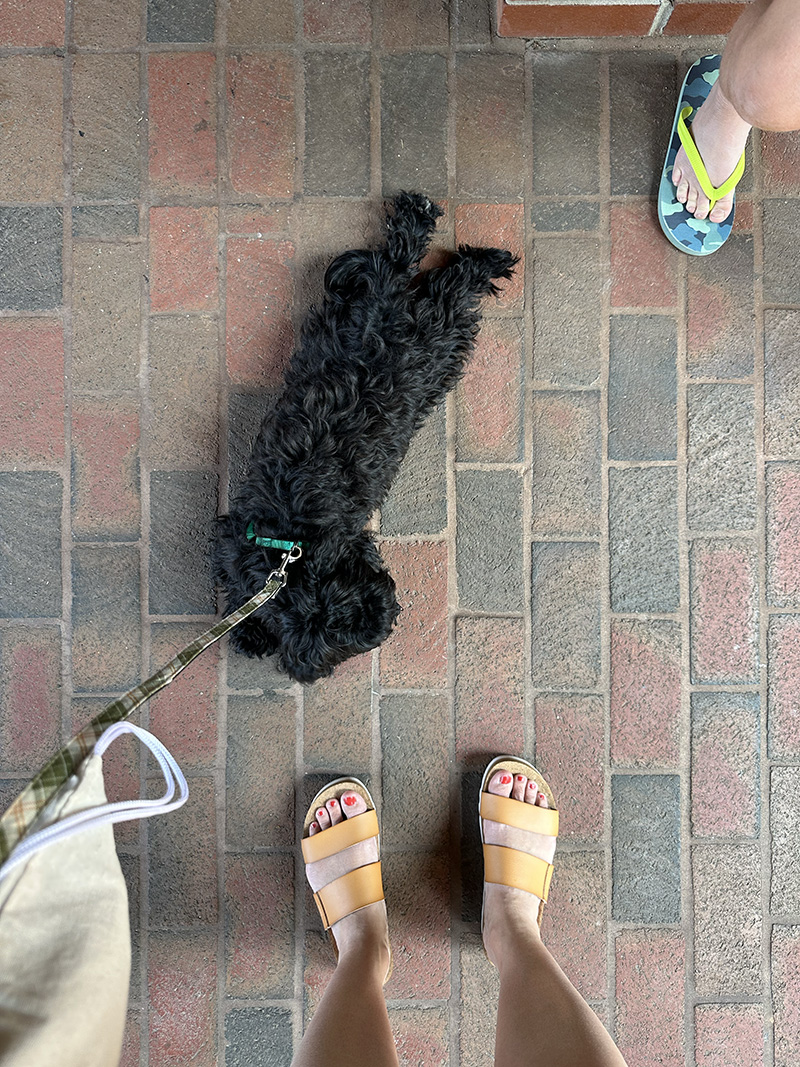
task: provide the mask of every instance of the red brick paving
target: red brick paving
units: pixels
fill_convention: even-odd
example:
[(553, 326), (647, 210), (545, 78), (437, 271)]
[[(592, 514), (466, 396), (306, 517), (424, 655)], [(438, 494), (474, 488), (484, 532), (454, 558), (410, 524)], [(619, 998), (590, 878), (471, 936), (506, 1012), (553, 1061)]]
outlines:
[(0, 322), (0, 375), (5, 386), (14, 397), (14, 403), (4, 407), (0, 414), (0, 447), (5, 462), (35, 463), (40, 462), (51, 465), (64, 458), (64, 365), (63, 330), (59, 321), (33, 320), (7, 320)]
[(758, 735), (759, 717), (758, 698), (755, 694), (697, 693), (693, 695), (692, 758), (692, 823), (694, 834), (700, 837), (757, 836), (759, 819), (758, 760)]
[(625, 205), (612, 204), (610, 221), (611, 235), (611, 302), (613, 307), (674, 307), (677, 301), (677, 271), (679, 258), (671, 247), (658, 239), (661, 233), (653, 204), (648, 202), (643, 204)]
[(134, 540), (138, 537), (140, 512), (139, 473), (139, 416), (138, 401), (79, 397), (74, 400), (72, 416), (73, 512), (73, 532), (82, 539)]
[(594, 840), (602, 837), (604, 822), (604, 759), (605, 739), (603, 702), (599, 697), (539, 696), (535, 703), (536, 761), (552, 788), (558, 805), (564, 812), (560, 825), (560, 834), (564, 840)]
[(260, 385), (277, 383), (293, 349), (293, 330), (291, 317), (292, 287), (291, 263), (295, 247), (289, 242), (232, 238), (227, 241), (227, 297), (226, 346), (228, 370), (233, 382)]
[(735, 542), (695, 541), (692, 550), (693, 593), (692, 648), (693, 673), (696, 681), (710, 683), (747, 683), (757, 681), (757, 631), (755, 618), (757, 598), (755, 562), (749, 545)]
[(214, 192), (217, 174), (215, 64), (213, 54), (152, 55), (149, 59), (149, 173), (153, 189), (165, 195)]
[(151, 262), (150, 294), (151, 310), (155, 312), (195, 311), (207, 311), (216, 309), (218, 293), (217, 233), (218, 229), (217, 210), (211, 208), (157, 207), (150, 212)]
[(226, 989), (231, 996), (279, 998), (291, 995), (294, 978), (294, 902), (291, 880), (286, 878), (287, 863), (291, 868), (291, 858), (283, 855), (231, 855), (226, 859), (225, 876), (226, 909), (229, 917), (226, 935)]
[(0, 24), (3, 46), (22, 47), (56, 47), (64, 44), (65, 8), (62, 0), (5, 0), (2, 9), (2, 20)]
[(729, 1063), (737, 1061), (759, 1067), (765, 1063), (764, 1023), (760, 1007), (754, 1005), (700, 1005), (695, 1010), (695, 1054), (697, 1067), (725, 1067)]
[(631, 930), (620, 933), (616, 940), (616, 995), (617, 1001), (616, 1028), (619, 1045), (629, 1067), (648, 1067), (652, 1062), (653, 1049), (657, 1050), (661, 1067), (683, 1067), (685, 1060), (683, 1036), (685, 947), (682, 934), (667, 930)]
[(440, 1007), (422, 1009), (404, 1008), (394, 1008), (390, 1010), (390, 1020), (395, 1038), (400, 1067), (411, 1067), (422, 1063), (437, 1067), (445, 1067), (449, 1060), (448, 1019), (446, 1013)]
[(61, 649), (57, 630), (51, 627), (40, 629), (16, 627), (2, 632), (2, 734), (1, 765), (5, 771), (23, 771), (46, 762), (60, 735), (60, 704), (58, 690), (61, 671)]
[(294, 86), (295, 73), (292, 58), (282, 52), (257, 56), (236, 56), (228, 60), (227, 77), (229, 120), (229, 176), (232, 187), (237, 194), (251, 194), (291, 199), (293, 180), (295, 147)]
[[(0, 489), (9, 493), (0, 515), (0, 778), (4, 798), (49, 756), (69, 726), (82, 723), (206, 625), (208, 617), (150, 615), (150, 605), (181, 602), (155, 585), (153, 486), (227, 483), (225, 427), (278, 385), (308, 303), (320, 300), (322, 269), (338, 250), (374, 241), (380, 200), (402, 179), (446, 204), (428, 267), (459, 242), (503, 244), (525, 257), (498, 302), (490, 301), (474, 362), (440, 417), (447, 454), (430, 458), (443, 515), (435, 536), (414, 528), (413, 490), (404, 534), (379, 541), (404, 609), (393, 638), (309, 690), (287, 686), (270, 665), (209, 652), (142, 714), (189, 773), (191, 804), (142, 833), (131, 823), (116, 832), (127, 870), (147, 873), (132, 921), (136, 949), (124, 1067), (210, 1066), (246, 1055), (241, 1041), (274, 1022), (276, 1057), (310, 1017), (334, 964), (298, 875), (296, 786), (345, 771), (365, 776), (380, 803), (396, 967), (388, 992), (401, 1063), (485, 1064), (491, 1045), (497, 977), (483, 956), (467, 870), (478, 869), (472, 808), (459, 810), (494, 752), (535, 752), (563, 808), (563, 843), (543, 932), (555, 955), (618, 1040), (630, 1067), (707, 1067), (795, 1067), (800, 1051), (800, 928), (793, 913), (762, 913), (762, 901), (791, 902), (789, 883), (760, 864), (767, 833), (790, 868), (794, 813), (773, 784), (800, 764), (800, 560), (796, 269), (787, 233), (800, 193), (798, 134), (762, 134), (729, 246), (706, 261), (686, 261), (661, 238), (649, 189), (670, 116), (663, 97), (696, 44), (671, 35), (645, 56), (630, 38), (527, 55), (520, 44), (491, 38), (487, 8), (461, 0), (433, 11), (417, 0), (230, 4), (218, 6), (215, 35), (188, 4), (176, 40), (143, 41), (136, 5), (8, 0), (0, 5), (0, 64), (10, 106), (0, 173), (1, 226), (38, 242), (0, 265)], [(307, 195), (326, 186), (306, 110), (305, 71), (331, 50), (370, 78), (361, 163), (343, 168), (341, 196)], [(632, 777), (675, 803), (665, 814), (681, 835), (624, 894), (613, 883), (647, 825), (609, 802)], [(504, 508), (495, 559), (512, 562), (519, 577), (490, 611), (493, 568), (480, 575), (455, 484), (480, 485), (482, 515), (519, 496), (519, 513)], [(152, 766), (127, 738), (106, 756), (108, 791), (119, 798), (157, 789)], [(19, 565), (40, 550), (31, 514), (57, 485), (42, 572), (57, 577), (41, 602), (19, 595)], [(608, 484), (666, 485), (666, 505), (624, 512)], [(635, 915), (657, 913), (663, 884), (681, 885), (678, 920), (641, 926)], [(631, 92), (640, 98), (636, 145), (619, 155), (631, 116), (618, 110)], [(610, 334), (634, 338), (626, 363), (608, 359)], [(665, 335), (674, 342), (651, 369), (647, 339)], [(329, 144), (340, 134), (336, 101), (326, 101)], [(673, 564), (652, 576), (660, 546), (676, 546)], [(692, 446), (687, 498), (688, 405), (691, 396)], [(726, 396), (737, 423), (713, 407)], [(426, 84), (436, 99), (413, 98)]]
[(523, 632), (521, 620), (461, 617), (456, 622), (456, 671), (455, 692), (456, 714), (456, 758), (461, 764), (483, 768), (493, 748), (508, 752), (520, 752), (524, 749), (525, 727)]
[(384, 544), (382, 554), (396, 582), (398, 598), (403, 608), (395, 630), (380, 652), (381, 678), (384, 685), (390, 688), (401, 687), (415, 688), (444, 686), (447, 682), (447, 545), (443, 543), (419, 543), (413, 544)]
[(551, 891), (542, 925), (543, 937), (569, 978), (585, 998), (596, 1000), (605, 996), (607, 987), (605, 970), (606, 942), (605, 903), (604, 899), (605, 879), (602, 852), (571, 853), (563, 855), (558, 875), (554, 874)]
[(215, 1013), (217, 986), (216, 938), (209, 932), (193, 933), (153, 933), (149, 939), (149, 1062), (160, 1067), (175, 1067), (188, 1061), (203, 1067), (212, 1067), (216, 1062), (217, 1027)]
[(524, 302), (524, 281), (525, 273), (524, 250), (524, 206), (520, 204), (499, 204), (459, 204), (455, 211), (455, 239), (458, 244), (499, 246), (507, 249), (519, 257), (513, 279), (502, 282), (502, 290), (497, 307), (521, 312)]
[[(195, 770), (213, 766), (218, 742), (217, 712), (218, 700), (219, 648), (215, 646), (187, 667), (178, 678), (154, 698), (150, 706), (150, 728), (170, 750), (185, 770)], [(152, 633), (151, 656), (151, 669), (155, 670), (173, 654), (173, 650), (190, 642), (196, 634), (194, 628), (176, 624), (168, 624), (156, 627)]]
[(775, 1067), (788, 1067), (795, 1062), (800, 1054), (800, 1013), (798, 1009), (800, 994), (800, 931), (797, 926), (777, 925), (773, 928), (772, 939), (774, 987), (775, 1031)]
[(676, 766), (679, 757), (680, 712), (681, 708), (681, 666), (680, 631), (675, 623), (661, 620), (648, 622), (641, 620), (620, 619), (611, 624), (611, 680), (610, 699), (611, 721), (611, 759), (614, 764), (633, 766)]
[(768, 471), (767, 538), (767, 599), (770, 604), (781, 607), (800, 603), (800, 534), (796, 520), (800, 507), (800, 467), (796, 465), (776, 465), (770, 467)]
[(477, 343), (470, 374), (464, 378), (457, 388), (458, 458), (466, 461), (513, 462), (519, 459), (521, 442), (522, 386), (519, 376), (519, 353), (524, 344), (521, 324), (516, 320), (493, 319), (486, 322)]

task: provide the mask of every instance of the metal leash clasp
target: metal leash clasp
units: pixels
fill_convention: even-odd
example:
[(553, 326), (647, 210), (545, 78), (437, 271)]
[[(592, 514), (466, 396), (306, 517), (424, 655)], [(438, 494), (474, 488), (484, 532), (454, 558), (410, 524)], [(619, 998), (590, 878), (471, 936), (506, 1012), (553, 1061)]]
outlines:
[(282, 560), (278, 568), (274, 570), (269, 574), (266, 584), (267, 585), (274, 581), (279, 581), (281, 590), (285, 586), (287, 579), (286, 568), (288, 564), (297, 560), (302, 556), (302, 549), (299, 543), (293, 543), (290, 549), (283, 554)]

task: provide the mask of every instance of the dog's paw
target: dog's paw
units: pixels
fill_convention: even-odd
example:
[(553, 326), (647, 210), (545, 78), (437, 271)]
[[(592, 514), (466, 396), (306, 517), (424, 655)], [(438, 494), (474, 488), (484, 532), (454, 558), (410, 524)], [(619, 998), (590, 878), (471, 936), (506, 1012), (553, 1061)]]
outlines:
[(400, 270), (407, 270), (419, 263), (426, 253), (437, 220), (443, 213), (442, 209), (427, 197), (417, 193), (400, 192), (392, 200), (392, 212), (386, 219), (387, 251), (389, 260)]
[(458, 250), (458, 255), (455, 265), (468, 289), (479, 295), (491, 294), (498, 295), (499, 289), (494, 283), (495, 279), (510, 279), (514, 273), (514, 267), (520, 258), (506, 250), (495, 248), (486, 248), (461, 245)]
[(437, 219), (444, 214), (443, 209), (431, 199), (423, 194), (411, 192), (401, 192), (396, 194), (392, 202), (395, 218), (400, 217), (415, 218), (423, 224), (435, 226)]

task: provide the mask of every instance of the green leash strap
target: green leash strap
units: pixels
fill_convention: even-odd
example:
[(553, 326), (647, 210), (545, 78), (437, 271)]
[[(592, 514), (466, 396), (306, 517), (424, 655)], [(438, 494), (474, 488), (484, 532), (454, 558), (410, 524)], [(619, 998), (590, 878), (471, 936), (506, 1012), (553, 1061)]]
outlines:
[(287, 582), (286, 566), (301, 556), (301, 549), (297, 543), (290, 542), (281, 565), (271, 572), (264, 587), (238, 609), (221, 620), (189, 644), (162, 668), (146, 680), (106, 707), (78, 733), (37, 774), (0, 817), (0, 865), (4, 862), (16, 844), (28, 831), (42, 810), (93, 749), (98, 739), (110, 725), (126, 719), (140, 706), (173, 681), (195, 658), (277, 594)]

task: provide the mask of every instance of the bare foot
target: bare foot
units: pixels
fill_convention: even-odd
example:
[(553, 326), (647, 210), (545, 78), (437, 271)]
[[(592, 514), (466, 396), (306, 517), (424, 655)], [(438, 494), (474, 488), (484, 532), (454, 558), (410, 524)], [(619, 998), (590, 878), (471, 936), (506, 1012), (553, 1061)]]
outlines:
[[(483, 940), (489, 960), (500, 970), (508, 952), (513, 953), (521, 938), (539, 940), (538, 918), (540, 899), (524, 890), (488, 882), (484, 888), (484, 919)], [(556, 837), (524, 830), (488, 820), (484, 820), (484, 839), (486, 843), (519, 849), (552, 863), (556, 845)], [(492, 776), (488, 784), (488, 792), (544, 807), (550, 807), (546, 796), (537, 790), (536, 783), (524, 776), (501, 769)]]
[[(483, 908), (483, 942), (487, 955), (499, 970), (508, 954), (513, 953), (521, 938), (539, 941), (539, 897), (511, 886), (500, 886), (488, 881), (484, 887)], [(516, 848), (551, 863), (556, 852), (556, 839), (544, 833), (535, 833), (485, 819), (483, 826), (483, 838), (486, 844)], [(550, 808), (546, 796), (538, 791), (537, 784), (524, 776), (500, 769), (490, 779), (487, 791), (544, 808)]]
[[(341, 960), (353, 953), (361, 954), (365, 966), (375, 966), (382, 983), (389, 969), (390, 955), (388, 928), (385, 901), (378, 901), (354, 912), (335, 923), (331, 928), (335, 938)], [(311, 887), (315, 892), (357, 867), (375, 862), (380, 858), (378, 839), (374, 837), (353, 845), (324, 859), (306, 864), (306, 876)], [(367, 805), (360, 793), (344, 791), (338, 799), (330, 799), (324, 808), (320, 807), (315, 813), (316, 819), (309, 825), (309, 837), (321, 833), (345, 819), (367, 812)]]
[[(718, 187), (733, 173), (744, 149), (751, 127), (738, 114), (722, 92), (717, 81), (712, 87), (707, 98), (694, 115), (689, 128), (713, 186)], [(708, 218), (713, 222), (722, 222), (729, 216), (733, 202), (733, 192), (718, 200), (709, 214), (710, 202), (700, 186), (682, 145), (676, 156), (671, 179), (677, 188), (676, 197), (696, 219)]]

